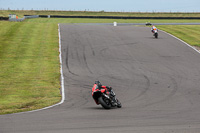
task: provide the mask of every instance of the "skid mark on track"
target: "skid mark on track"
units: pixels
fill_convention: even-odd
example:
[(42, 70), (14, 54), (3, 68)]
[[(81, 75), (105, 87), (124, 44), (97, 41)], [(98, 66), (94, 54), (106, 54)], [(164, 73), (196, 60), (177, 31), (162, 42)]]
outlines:
[(92, 55), (95, 56), (95, 52), (94, 49), (91, 44), (88, 38), (86, 38), (87, 41), (91, 50), (92, 50)]
[(72, 72), (71, 71), (69, 67), (69, 46), (67, 45), (66, 59), (66, 66), (70, 74), (71, 73), (73, 75), (78, 76), (78, 75)]
[(149, 78), (145, 75), (142, 76), (146, 79), (147, 83), (146, 81), (146, 86), (143, 91), (142, 90), (140, 94), (137, 95), (139, 96), (137, 96), (133, 99), (131, 100), (133, 100), (137, 99), (143, 95), (148, 91), (150, 86), (150, 82)]
[[(161, 99), (162, 100), (159, 100), (155, 102), (149, 103), (138, 107), (142, 107), (140, 108), (151, 106), (156, 104), (161, 103), (169, 99), (176, 94), (177, 90), (178, 90), (178, 86), (176, 80), (172, 77), (170, 76), (169, 78), (171, 79), (173, 87), (169, 94)], [(167, 87), (170, 88), (170, 86)]]
[[(142, 96), (146, 94), (144, 93), (148, 93), (147, 92), (150, 88), (150, 82), (149, 78), (145, 75), (143, 75), (143, 76), (146, 81), (144, 84), (145, 84), (145, 87), (141, 89), (143, 90), (139, 93), (139, 94), (134, 97), (133, 97), (130, 99), (123, 102), (131, 102), (132, 100), (132, 102), (137, 100), (138, 99)], [(134, 86), (135, 82), (135, 81), (131, 83), (131, 86)]]
[(83, 57), (86, 67), (91, 74), (93, 74), (93, 73), (90, 69), (88, 65), (85, 53), (85, 45), (83, 48)]

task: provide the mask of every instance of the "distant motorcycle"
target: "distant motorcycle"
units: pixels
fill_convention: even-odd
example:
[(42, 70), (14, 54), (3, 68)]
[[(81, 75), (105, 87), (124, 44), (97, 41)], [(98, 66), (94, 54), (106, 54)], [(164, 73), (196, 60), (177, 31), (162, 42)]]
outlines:
[(97, 80), (93, 86), (92, 91), (92, 96), (97, 105), (101, 104), (102, 107), (106, 109), (111, 109), (109, 108), (116, 107), (121, 108), (122, 106), (119, 100), (115, 97), (115, 93), (113, 91), (111, 87), (106, 86), (102, 86), (100, 82), (98, 81)]
[(154, 34), (152, 35), (156, 37), (154, 38), (158, 38), (158, 30), (154, 25), (151, 30), (151, 32)]

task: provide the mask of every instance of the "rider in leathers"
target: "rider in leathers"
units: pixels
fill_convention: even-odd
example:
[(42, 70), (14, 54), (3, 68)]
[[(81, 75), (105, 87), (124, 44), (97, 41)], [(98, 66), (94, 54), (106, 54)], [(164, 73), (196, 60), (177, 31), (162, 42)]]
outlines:
[(111, 96), (112, 102), (111, 100), (112, 104), (113, 104), (117, 105), (116, 101), (115, 94), (112, 90), (112, 87), (107, 86), (103, 86), (100, 82), (101, 81), (95, 81), (95, 83), (98, 87), (100, 89), (106, 89), (107, 93), (108, 91), (110, 96)]
[(152, 26), (151, 30), (153, 34), (157, 29), (158, 32), (158, 29), (154, 26)]

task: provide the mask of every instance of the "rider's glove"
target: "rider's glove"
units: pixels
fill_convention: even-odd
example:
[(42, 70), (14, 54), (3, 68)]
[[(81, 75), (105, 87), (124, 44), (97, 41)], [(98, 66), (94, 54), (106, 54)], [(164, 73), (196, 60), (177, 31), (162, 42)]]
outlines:
[(112, 89), (112, 87), (106, 86), (106, 87), (108, 90), (109, 91), (113, 90)]

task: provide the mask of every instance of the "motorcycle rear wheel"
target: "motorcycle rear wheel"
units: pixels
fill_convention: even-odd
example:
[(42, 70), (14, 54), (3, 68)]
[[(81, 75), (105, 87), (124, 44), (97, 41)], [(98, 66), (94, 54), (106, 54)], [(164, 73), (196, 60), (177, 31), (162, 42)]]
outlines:
[(106, 109), (110, 109), (111, 108), (111, 104), (109, 100), (109, 99), (104, 98), (100, 97), (99, 96), (98, 100), (102, 107)]

